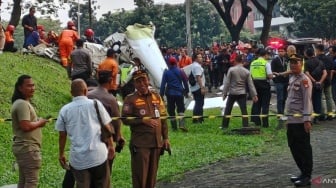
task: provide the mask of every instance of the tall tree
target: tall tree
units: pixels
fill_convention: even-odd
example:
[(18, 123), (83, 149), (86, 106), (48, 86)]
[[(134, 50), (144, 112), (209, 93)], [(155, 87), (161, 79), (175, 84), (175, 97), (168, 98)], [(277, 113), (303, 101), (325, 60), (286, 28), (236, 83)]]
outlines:
[[(147, 24), (151, 21), (153, 22), (156, 28), (155, 37), (160, 45), (175, 47), (186, 46), (186, 41), (185, 4), (176, 5), (164, 4), (159, 5), (155, 5), (151, 8), (138, 8), (133, 11), (123, 11), (116, 13), (110, 13), (104, 14), (102, 18), (98, 21), (96, 33), (103, 38), (115, 32), (124, 32), (127, 26), (136, 23)], [(220, 17), (209, 2), (205, 2), (202, 0), (193, 0), (191, 10), (192, 19), (191, 20), (191, 26), (193, 46), (200, 46), (205, 47), (210, 45), (214, 41), (220, 42), (221, 37), (226, 40), (225, 36), (229, 36), (224, 24)]]
[(295, 20), (295, 25), (291, 25), (288, 29), (292, 32), (292, 34), (298, 37), (316, 37), (332, 39), (336, 39), (336, 16), (334, 6), (335, 8), (335, 0), (324, 0), (323, 3), (313, 0), (298, 0), (294, 1), (288, 0), (279, 0), (279, 5), (281, 6), (282, 14), (287, 17), (291, 17)]
[(140, 8), (143, 7), (148, 8), (153, 6), (154, 4), (154, 0), (134, 0), (136, 6)]
[(268, 39), (271, 26), (272, 16), (273, 11), (275, 4), (279, 1), (277, 0), (266, 0), (266, 8), (265, 5), (265, 1), (257, 0), (251, 0), (255, 6), (261, 13), (263, 16), (263, 25), (262, 32), (260, 36), (260, 39), (263, 44), (266, 45)]
[(222, 0), (223, 8), (222, 7), (219, 1), (220, 0), (209, 0), (214, 6), (221, 17), (230, 33), (233, 42), (234, 41), (239, 41), (240, 37), (240, 33), (243, 27), (245, 21), (249, 13), (252, 9), (248, 6), (247, 1), (248, 0), (240, 0), (241, 8), (241, 14), (237, 22), (238, 23), (234, 23), (231, 13), (231, 9), (233, 4), (235, 0)]
[[(13, 0), (13, 5), (12, 3), (13, 8), (11, 12), (11, 15), (9, 23), (12, 25), (16, 26), (19, 25), (20, 20), (22, 11), (22, 9), (28, 9), (32, 6), (35, 6), (37, 11), (42, 15), (46, 17), (57, 16), (58, 14), (58, 10), (62, 8), (61, 3), (63, 3), (59, 0), (38, 0), (33, 3), (32, 4), (30, 0)], [(54, 2), (57, 1), (57, 3)]]
[(10, 24), (16, 26), (19, 24), (21, 13), (21, 0), (13, 0), (13, 9), (11, 13), (11, 17), (9, 23)]

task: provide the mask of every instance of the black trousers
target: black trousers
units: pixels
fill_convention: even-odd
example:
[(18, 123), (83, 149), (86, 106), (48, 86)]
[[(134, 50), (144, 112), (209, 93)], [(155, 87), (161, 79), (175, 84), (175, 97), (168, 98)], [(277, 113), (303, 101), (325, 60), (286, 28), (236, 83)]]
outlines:
[[(66, 171), (62, 184), (62, 188), (74, 188), (75, 182), (75, 178), (72, 172), (70, 171), (72, 170), (66, 170)], [(108, 164), (110, 171), (111, 176), (112, 174), (112, 167), (114, 159), (110, 160), (108, 160)], [(91, 185), (92, 188), (95, 188), (93, 187), (95, 186)]]
[[(226, 105), (224, 114), (222, 124), (222, 128), (227, 128), (230, 120), (231, 119), (224, 116), (228, 115), (231, 115), (231, 113), (234, 103), (235, 102), (237, 101), (241, 111), (242, 115), (247, 115), (246, 98), (246, 94), (241, 94), (243, 95), (229, 95), (228, 98)], [(247, 127), (248, 125), (248, 117), (242, 117), (242, 121), (243, 127)]]
[(71, 76), (71, 79), (74, 80), (79, 78), (84, 80), (86, 82), (90, 77), (90, 73), (87, 71), (84, 72), (76, 75)]
[[(268, 118), (269, 108), (271, 97), (270, 84), (265, 80), (255, 80), (254, 82), (257, 93), (258, 99), (258, 101), (252, 104), (251, 115), (252, 115), (251, 120), (253, 122), (257, 125), (260, 126), (262, 120), (262, 126), (265, 127), (269, 127), (269, 123)], [(264, 117), (260, 118), (259, 114), (260, 115), (266, 115), (266, 117)]]
[(287, 135), (288, 145), (295, 161), (303, 176), (311, 178), (313, 163), (312, 148), (310, 142), (310, 133), (305, 132), (303, 123), (298, 123), (300, 124), (288, 124)]

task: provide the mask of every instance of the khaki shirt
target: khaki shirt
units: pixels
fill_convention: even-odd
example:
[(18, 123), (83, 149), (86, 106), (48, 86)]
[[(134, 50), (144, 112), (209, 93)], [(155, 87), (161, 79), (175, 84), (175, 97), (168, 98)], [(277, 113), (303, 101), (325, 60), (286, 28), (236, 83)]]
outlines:
[[(131, 139), (130, 144), (137, 147), (152, 148), (157, 148), (162, 147), (163, 143), (163, 139), (168, 139), (168, 134), (167, 119), (161, 119), (159, 126), (155, 127), (151, 127), (143, 123), (141, 119), (134, 119), (128, 118), (126, 119), (122, 119), (123, 123), (130, 126), (131, 134)], [(167, 116), (165, 106), (159, 94), (150, 91), (148, 94), (144, 95), (139, 94), (137, 91), (132, 94), (127, 96), (124, 101), (124, 104), (122, 110), (122, 117), (141, 117), (139, 118), (148, 117), (155, 117), (155, 108), (158, 108), (160, 115), (160, 117)]]
[(32, 151), (40, 151), (42, 139), (42, 133), (41, 128), (38, 128), (28, 132), (24, 131), (20, 128), (20, 121), (26, 120), (29, 121), (33, 122), (37, 121), (37, 116), (33, 107), (29, 102), (21, 99), (19, 99), (14, 102), (11, 110), (12, 120), (12, 127), (14, 136), (13, 149), (13, 153), (26, 153)]
[[(311, 121), (311, 115), (313, 111), (312, 104), (311, 95), (312, 97), (312, 83), (310, 79), (303, 73), (302, 73), (298, 75), (291, 75), (290, 80), (289, 78), (288, 95), (286, 102), (286, 109), (288, 116), (289, 114), (287, 123), (291, 124), (296, 123), (303, 123), (306, 121)], [(296, 116), (296, 115), (300, 115), (301, 116)]]

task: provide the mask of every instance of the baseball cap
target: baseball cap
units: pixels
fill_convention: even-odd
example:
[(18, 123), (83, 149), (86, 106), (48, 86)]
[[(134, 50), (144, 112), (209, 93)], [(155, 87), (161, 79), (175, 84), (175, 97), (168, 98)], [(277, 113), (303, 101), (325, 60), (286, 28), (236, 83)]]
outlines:
[(176, 65), (177, 63), (177, 62), (176, 58), (171, 56), (168, 61), (169, 61), (170, 65)]

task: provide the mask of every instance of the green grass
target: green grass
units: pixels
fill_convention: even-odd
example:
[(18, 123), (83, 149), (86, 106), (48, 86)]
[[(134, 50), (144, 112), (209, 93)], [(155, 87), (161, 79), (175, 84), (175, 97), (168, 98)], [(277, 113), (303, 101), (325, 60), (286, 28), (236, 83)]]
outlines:
[[(161, 158), (158, 176), (159, 181), (174, 181), (178, 178), (182, 177), (183, 172), (214, 162), (241, 156), (258, 156), (272, 148), (276, 152), (280, 151), (284, 147), (286, 142), (284, 131), (275, 131), (274, 126), (276, 122), (275, 118), (271, 116), (270, 121), (271, 128), (263, 129), (261, 135), (243, 136), (228, 133), (223, 134), (219, 127), (221, 123), (221, 119), (206, 119), (204, 124), (198, 125), (191, 124), (191, 119), (187, 119), (188, 133), (176, 132), (170, 132), (170, 140), (172, 147), (172, 156), (166, 154)], [(69, 81), (67, 78), (66, 72), (61, 66), (54, 62), (47, 59), (37, 57), (33, 55), (27, 55), (4, 53), (0, 58), (1, 65), (0, 70), (1, 79), (0, 102), (1, 119), (10, 118), (10, 101), (11, 97), (17, 77), (22, 74), (28, 74), (32, 76), (36, 85), (36, 92), (33, 101), (37, 110), (38, 115), (43, 117), (49, 115), (56, 117), (60, 108), (71, 100), (69, 89)], [(40, 173), (40, 187), (61, 187), (61, 183), (64, 175), (64, 171), (58, 163), (58, 134), (54, 129), (54, 122), (50, 122), (43, 130), (43, 142), (42, 146), (43, 164)], [(0, 162), (0, 185), (15, 184), (18, 180), (18, 171), (13, 170), (12, 165), (15, 160), (11, 151), (11, 142), (12, 136), (11, 123), (7, 121), (5, 122), (0, 122)], [(119, 187), (126, 188), (131, 187), (130, 154), (127, 145), (120, 154), (117, 154), (113, 168), (113, 175), (112, 182), (114, 187)], [(230, 123), (230, 128), (237, 128), (241, 127), (241, 118), (233, 118)], [(205, 115), (219, 115), (221, 112), (219, 108), (205, 110)], [(128, 127), (123, 127), (122, 130), (124, 137), (129, 141), (130, 133)], [(240, 114), (240, 110), (234, 109), (233, 114)], [(191, 115), (190, 110), (185, 115)], [(181, 176), (173, 176), (177, 174)]]

